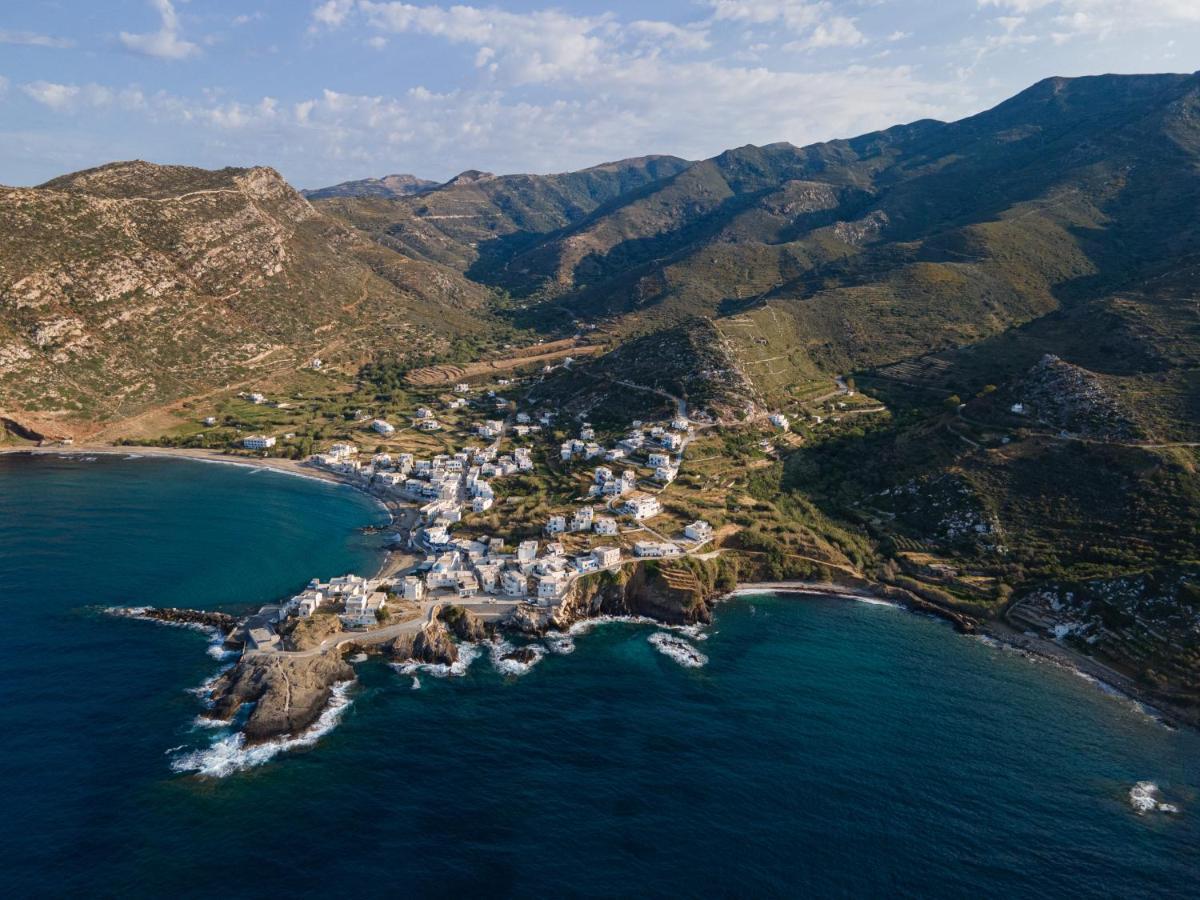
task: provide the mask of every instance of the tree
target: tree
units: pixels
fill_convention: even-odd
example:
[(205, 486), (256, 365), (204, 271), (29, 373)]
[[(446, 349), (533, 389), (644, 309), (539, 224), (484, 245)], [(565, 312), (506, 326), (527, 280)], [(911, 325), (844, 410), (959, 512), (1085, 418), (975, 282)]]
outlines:
[(944, 405), (947, 410), (953, 411), (957, 411), (962, 403), (961, 397), (957, 394), (952, 394), (944, 400)]

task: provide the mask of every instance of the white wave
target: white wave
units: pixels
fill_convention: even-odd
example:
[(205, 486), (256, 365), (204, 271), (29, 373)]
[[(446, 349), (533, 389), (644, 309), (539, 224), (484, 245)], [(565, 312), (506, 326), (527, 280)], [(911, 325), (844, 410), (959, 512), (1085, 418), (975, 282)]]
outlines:
[(200, 715), (193, 720), (193, 727), (202, 729), (213, 730), (227, 727), (229, 723), (224, 721), (206, 716)]
[(336, 684), (332, 689), (330, 702), (315, 723), (299, 735), (248, 746), (243, 733), (238, 732), (218, 740), (208, 747), (180, 755), (171, 762), (171, 769), (180, 773), (191, 772), (207, 777), (219, 778), (263, 764), (279, 753), (313, 745), (335, 727), (352, 701), (349, 695), (352, 680)]
[(545, 636), (548, 647), (551, 652), (561, 655), (566, 655), (572, 653), (577, 648), (573, 638), (561, 632), (552, 630), (547, 632)]
[(854, 595), (852, 599), (865, 604), (877, 606), (881, 606), (895, 608), (901, 608), (898, 603), (877, 598)]
[(1148, 781), (1139, 781), (1129, 790), (1129, 801), (1134, 811), (1140, 815), (1156, 811), (1171, 814), (1176, 814), (1180, 811), (1177, 805), (1164, 802), (1160, 799), (1160, 792), (1156, 783)]
[(364, 652), (360, 652), (349, 658), (349, 663), (360, 663), (365, 661), (368, 659), (368, 655)]
[(569, 628), (567, 633), (572, 636), (577, 636), (585, 634), (597, 627), (612, 624), (647, 625), (680, 633), (696, 640), (707, 640), (707, 635), (703, 633), (704, 625), (670, 625), (646, 616), (632, 616), (602, 615), (574, 622)]
[(420, 690), (421, 686), (420, 678), (414, 675), (412, 680), (411, 689), (414, 690)]
[(506, 675), (520, 676), (528, 673), (546, 654), (546, 648), (540, 644), (531, 644), (525, 645), (518, 649), (527, 649), (533, 653), (533, 659), (528, 663), (513, 659), (505, 659), (504, 655), (512, 652), (517, 648), (507, 640), (493, 641), (489, 647), (490, 658), (493, 666), (500, 673)]
[(124, 459), (129, 460), (141, 459), (145, 456), (141, 454), (132, 453), (125, 456)]
[(168, 755), (177, 751), (184, 748), (186, 745), (181, 744), (164, 751), (164, 755)]
[(477, 645), (470, 643), (460, 643), (458, 647), (458, 659), (452, 665), (426, 663), (411, 661), (400, 663), (391, 663), (392, 668), (405, 675), (412, 675), (421, 672), (440, 678), (453, 676), (458, 677), (465, 676), (471, 665), (478, 656), (480, 652)]
[(682, 666), (690, 668), (698, 668), (704, 666), (708, 661), (708, 657), (701, 653), (684, 640), (671, 634), (663, 632), (657, 632), (648, 637), (648, 642), (654, 646), (659, 652), (669, 657)]

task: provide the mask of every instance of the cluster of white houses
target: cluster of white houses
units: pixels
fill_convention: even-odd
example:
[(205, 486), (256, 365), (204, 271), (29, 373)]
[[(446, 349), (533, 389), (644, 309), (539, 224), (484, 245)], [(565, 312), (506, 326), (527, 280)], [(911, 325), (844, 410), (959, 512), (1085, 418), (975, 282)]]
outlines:
[[(467, 511), (484, 512), (497, 500), (491, 480), (533, 470), (534, 464), (528, 448), (499, 453), (500, 440), (507, 427), (503, 420), (490, 420), (476, 427), (476, 434), (493, 442), (419, 460), (411, 453), (363, 455), (353, 443), (336, 443), (309, 462), (349, 477), (378, 495), (419, 502), (419, 522), (410, 535), (410, 543), (426, 557), (413, 574), (373, 581), (349, 574), (323, 583), (314, 579), (306, 589), (280, 606), (261, 609), (256, 627), (248, 631), (249, 646), (266, 648), (279, 642), (273, 624), (292, 616), (307, 617), (323, 607), (334, 608), (346, 627), (368, 627), (378, 622), (393, 597), (415, 602), (444, 597), (467, 599), (479, 594), (552, 606), (563, 599), (574, 580), (586, 574), (619, 568), (623, 552), (618, 546), (599, 546), (571, 555), (555, 537), (568, 532), (613, 536), (620, 534), (615, 515), (601, 515), (593, 505), (580, 505), (571, 516), (553, 515), (546, 526), (550, 541), (526, 540), (511, 549), (499, 538), (472, 539), (452, 536), (451, 530)], [(563, 445), (563, 459), (604, 457), (611, 462), (635, 453), (643, 454), (659, 482), (670, 482), (680, 462), (670, 454), (683, 448), (688, 419), (678, 416), (669, 428), (642, 428), (640, 423), (614, 448), (599, 450), (592, 427), (585, 423), (578, 439)], [(636, 490), (637, 472), (628, 468), (618, 475), (608, 466), (597, 466), (590, 495), (607, 499), (608, 507), (639, 522), (662, 512), (658, 497)], [(632, 545), (635, 556), (646, 558), (680, 556), (684, 551), (678, 542), (642, 540)], [(699, 546), (712, 538), (710, 524), (698, 520), (685, 528), (685, 538)], [(245, 446), (262, 450), (274, 444), (274, 438), (246, 438)], [(430, 409), (419, 408), (414, 419), (417, 425), (436, 421)], [(377, 418), (369, 426), (379, 434), (392, 434), (394, 427)], [(534, 428), (527, 414), (518, 414), (518, 427)], [(466, 383), (454, 387), (457, 394), (469, 392)], [(272, 441), (251, 447), (254, 440)]]

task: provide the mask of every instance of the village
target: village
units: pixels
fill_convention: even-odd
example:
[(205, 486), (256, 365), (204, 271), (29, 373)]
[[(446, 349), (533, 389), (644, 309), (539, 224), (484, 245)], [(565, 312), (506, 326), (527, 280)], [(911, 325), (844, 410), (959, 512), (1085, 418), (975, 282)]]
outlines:
[[(314, 578), (304, 590), (281, 604), (263, 607), (246, 625), (246, 646), (253, 651), (282, 651), (284, 624), (323, 612), (336, 614), (344, 631), (382, 637), (401, 627), (395, 619), (419, 626), (436, 606), (461, 603), (486, 620), (500, 622), (522, 605), (550, 616), (580, 577), (617, 570), (630, 560), (674, 558), (703, 552), (713, 541), (713, 527), (702, 519), (685, 524), (680, 534), (664, 534), (652, 521), (663, 512), (660, 494), (676, 479), (697, 425), (681, 413), (659, 423), (634, 422), (628, 432), (605, 447), (590, 423), (580, 422), (575, 436), (561, 443), (555, 454), (559, 463), (587, 475), (587, 486), (572, 509), (554, 512), (537, 524), (538, 537), (517, 537), (530, 531), (530, 523), (504, 521), (492, 532), (479, 526), (463, 529), (464, 519), (497, 510), (507, 478), (536, 475), (533, 448), (512, 443), (541, 439), (541, 453), (554, 450), (545, 440), (554, 414), (517, 411), (506, 398), (461, 382), (441, 402), (443, 413), (421, 404), (401, 427), (384, 419), (359, 417), (364, 443), (376, 443), (375, 453), (362, 449), (357, 442), (339, 441), (305, 459), (304, 465), (331, 473), (382, 501), (392, 511), (391, 549), (402, 565), (387, 566), (374, 578), (350, 574), (323, 581)], [(409, 450), (381, 450), (380, 439), (396, 444), (400, 433), (455, 435), (446, 451), (423, 456)], [(252, 435), (240, 439), (245, 450), (269, 451), (277, 442), (274, 436)], [(470, 410), (494, 417), (446, 421), (447, 415)]]

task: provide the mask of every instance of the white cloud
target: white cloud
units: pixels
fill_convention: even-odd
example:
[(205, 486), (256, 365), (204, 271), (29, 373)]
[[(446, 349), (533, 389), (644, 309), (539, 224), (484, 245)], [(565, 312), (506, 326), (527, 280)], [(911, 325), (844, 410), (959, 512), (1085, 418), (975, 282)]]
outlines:
[[(1078, 37), (1089, 36), (1103, 39), (1133, 31), (1149, 29), (1163, 29), (1183, 24), (1200, 24), (1200, 0), (977, 0), (981, 8), (993, 8), (1027, 18), (1031, 24), (1048, 25), (1052, 30), (1051, 37), (1057, 45)], [(1001, 16), (996, 20), (1003, 24), (1012, 18)]]
[(67, 38), (58, 37), (27, 31), (15, 31), (0, 29), (0, 44), (24, 45), (58, 49), (67, 49), (75, 46), (75, 41)]
[(328, 0), (314, 9), (312, 17), (315, 24), (330, 27), (338, 27), (344, 23), (354, 7), (354, 0)]
[(800, 40), (784, 45), (787, 50), (806, 50), (837, 47), (848, 47), (859, 46), (866, 43), (866, 39), (851, 19), (843, 17), (834, 17), (817, 25), (810, 34)]
[(157, 9), (161, 20), (161, 28), (155, 32), (136, 34), (122, 31), (119, 37), (122, 44), (132, 52), (161, 59), (176, 60), (184, 59), (195, 55), (200, 51), (197, 45), (182, 38), (179, 20), (171, 0), (151, 0), (151, 4)]
[(44, 81), (36, 81), (22, 86), (22, 91), (30, 98), (52, 109), (59, 110), (67, 108), (74, 100), (81, 90), (78, 86)]
[(685, 51), (698, 51), (708, 49), (711, 45), (707, 30), (701, 27), (686, 27), (663, 21), (637, 20), (626, 26), (631, 35), (642, 36), (655, 42), (659, 45)]

